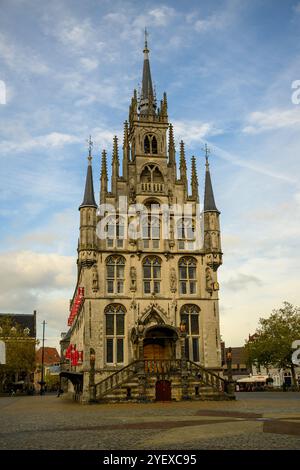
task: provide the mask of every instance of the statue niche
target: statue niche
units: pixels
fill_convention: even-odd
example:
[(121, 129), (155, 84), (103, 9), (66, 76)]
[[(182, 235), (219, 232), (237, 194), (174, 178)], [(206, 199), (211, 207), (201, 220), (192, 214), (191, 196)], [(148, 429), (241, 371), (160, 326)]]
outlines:
[(206, 288), (207, 292), (212, 293), (213, 291), (213, 281), (210, 268), (208, 266), (206, 269)]
[(132, 291), (136, 291), (137, 287), (136, 283), (137, 277), (136, 268), (132, 266), (130, 269), (130, 290)]
[(97, 265), (94, 265), (92, 269), (92, 290), (95, 292), (97, 292), (99, 288), (98, 279), (98, 274)]

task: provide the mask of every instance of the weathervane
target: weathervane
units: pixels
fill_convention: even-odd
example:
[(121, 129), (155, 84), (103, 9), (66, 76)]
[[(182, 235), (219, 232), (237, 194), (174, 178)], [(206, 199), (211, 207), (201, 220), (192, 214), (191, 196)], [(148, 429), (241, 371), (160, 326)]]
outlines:
[(144, 31), (145, 41), (145, 47), (143, 52), (149, 52), (147, 42), (147, 38), (149, 34), (146, 28), (146, 26)]
[(90, 135), (88, 140), (87, 140), (89, 152), (88, 160), (90, 164), (91, 163), (92, 157), (92, 153), (93, 141), (91, 139), (91, 135)]
[(201, 149), (205, 152), (206, 164), (207, 169), (209, 166), (208, 158), (210, 153), (211, 153), (211, 152), (208, 146), (207, 147), (207, 143), (205, 143), (205, 146)]

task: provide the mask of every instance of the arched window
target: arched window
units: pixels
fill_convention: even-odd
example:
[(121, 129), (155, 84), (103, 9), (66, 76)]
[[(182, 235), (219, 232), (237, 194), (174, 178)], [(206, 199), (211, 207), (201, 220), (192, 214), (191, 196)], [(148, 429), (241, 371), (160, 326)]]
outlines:
[(107, 293), (118, 294), (123, 293), (124, 289), (124, 277), (125, 259), (121, 256), (109, 256), (106, 261), (106, 267), (107, 289)]
[(145, 154), (149, 154), (150, 152), (150, 140), (148, 135), (147, 135), (144, 140), (144, 152)]
[(110, 216), (107, 221), (106, 230), (107, 247), (113, 247), (122, 248), (123, 246), (125, 234), (125, 225), (124, 218), (120, 216)]
[(185, 324), (186, 331), (186, 335), (185, 350), (186, 358), (196, 362), (200, 362), (199, 345), (199, 332), (200, 334), (199, 325), (199, 316), (200, 310), (198, 306), (191, 304), (187, 304), (182, 307), (181, 312), (181, 322)]
[(141, 215), (141, 222), (143, 243), (143, 247), (147, 249), (148, 248), (158, 249), (160, 240), (160, 205), (156, 202), (147, 202), (145, 205), (147, 213)]
[(152, 134), (149, 134), (145, 136), (144, 141), (144, 153), (147, 154), (157, 154), (158, 152), (158, 146), (156, 137)]
[(153, 293), (158, 294), (160, 293), (161, 271), (161, 261), (159, 257), (153, 256), (147, 256), (143, 261), (143, 279), (144, 293), (149, 294)]
[(184, 257), (179, 260), (179, 290), (180, 294), (196, 294), (197, 288), (197, 284), (196, 269), (197, 263), (194, 257)]
[(155, 192), (155, 193), (164, 191), (164, 179), (162, 174), (158, 166), (154, 164), (147, 164), (143, 169), (140, 176), (141, 188), (142, 192)]
[(105, 309), (105, 320), (106, 342), (106, 352), (105, 350), (106, 363), (111, 364), (120, 364), (124, 363), (124, 347), (125, 325), (125, 314), (126, 310), (122, 305), (118, 304), (109, 304)]
[(151, 142), (152, 146), (152, 154), (156, 154), (158, 153), (157, 144), (157, 140), (155, 136), (154, 135)]

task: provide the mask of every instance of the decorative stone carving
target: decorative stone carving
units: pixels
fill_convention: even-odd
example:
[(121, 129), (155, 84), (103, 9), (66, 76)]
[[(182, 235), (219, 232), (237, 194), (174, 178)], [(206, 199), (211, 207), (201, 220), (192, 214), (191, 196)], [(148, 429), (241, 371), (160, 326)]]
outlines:
[(130, 180), (129, 189), (129, 203), (131, 204), (135, 204), (136, 200), (136, 198), (135, 183), (133, 179)]
[(177, 279), (176, 272), (174, 268), (171, 268), (170, 273), (170, 289), (172, 293), (175, 293), (177, 289)]
[(136, 269), (133, 265), (130, 269), (130, 290), (132, 291), (136, 291), (137, 287), (137, 282), (136, 284), (137, 276)]
[(99, 287), (98, 282), (98, 274), (97, 265), (94, 265), (92, 269), (92, 289), (94, 292), (98, 291)]
[(206, 288), (207, 292), (212, 293), (213, 289), (213, 281), (210, 268), (208, 266), (206, 269)]

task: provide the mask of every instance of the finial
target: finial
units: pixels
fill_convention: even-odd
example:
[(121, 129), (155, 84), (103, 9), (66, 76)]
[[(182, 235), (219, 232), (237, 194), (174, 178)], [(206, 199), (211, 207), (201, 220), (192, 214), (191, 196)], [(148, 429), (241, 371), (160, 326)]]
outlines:
[(93, 142), (91, 138), (91, 135), (90, 135), (88, 140), (87, 140), (89, 152), (88, 157), (89, 165), (91, 164), (92, 158), (92, 152)]
[(201, 149), (205, 152), (206, 164), (206, 169), (209, 170), (209, 164), (208, 159), (209, 155), (211, 152), (208, 146), (207, 147), (207, 143), (205, 143), (205, 146)]
[(145, 45), (143, 53), (144, 52), (149, 52), (147, 42), (147, 38), (149, 34), (147, 31), (146, 26), (144, 31), (145, 41)]

